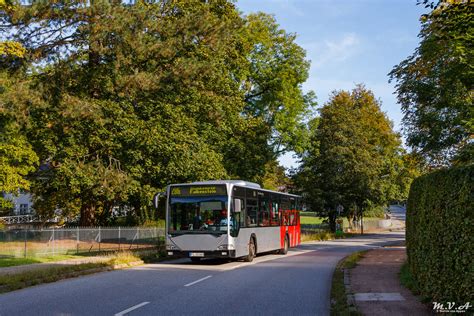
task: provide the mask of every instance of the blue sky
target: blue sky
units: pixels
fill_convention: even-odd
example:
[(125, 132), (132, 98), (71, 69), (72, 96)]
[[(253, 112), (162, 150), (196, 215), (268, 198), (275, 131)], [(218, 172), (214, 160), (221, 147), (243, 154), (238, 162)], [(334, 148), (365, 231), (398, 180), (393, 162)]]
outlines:
[[(304, 90), (315, 90), (320, 107), (326, 102), (332, 90), (350, 90), (358, 83), (363, 83), (382, 101), (382, 109), (394, 123), (395, 130), (400, 131), (401, 111), (394, 94), (394, 84), (389, 84), (387, 75), (394, 66), (414, 52), (419, 42), (417, 35), (420, 29), (419, 16), (427, 11), (423, 6), (416, 5), (416, 0), (237, 0), (237, 6), (244, 14), (260, 11), (274, 15), (280, 26), (288, 32), (297, 33), (297, 43), (304, 48), (311, 63), (310, 75), (304, 86)], [(280, 163), (286, 167), (297, 166), (296, 161), (290, 153), (280, 158)]]

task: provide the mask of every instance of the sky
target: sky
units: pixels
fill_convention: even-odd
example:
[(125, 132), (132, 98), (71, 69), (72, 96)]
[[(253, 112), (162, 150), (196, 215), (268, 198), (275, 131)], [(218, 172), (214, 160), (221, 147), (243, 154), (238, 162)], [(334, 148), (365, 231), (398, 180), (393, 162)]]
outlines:
[[(262, 11), (274, 15), (281, 27), (288, 32), (297, 34), (296, 42), (307, 51), (307, 57), (311, 62), (309, 77), (303, 87), (305, 91), (313, 90), (317, 96), (318, 106), (322, 106), (328, 99), (331, 92), (335, 90), (351, 90), (356, 84), (361, 83), (374, 92), (375, 96), (381, 101), (382, 109), (392, 121), (396, 131), (401, 131), (402, 114), (394, 93), (394, 83), (389, 83), (387, 75), (393, 67), (413, 53), (419, 42), (418, 35), (420, 28), (419, 17), (428, 10), (420, 5), (416, 5), (416, 0), (237, 0), (237, 8), (245, 14)], [(288, 168), (298, 166), (297, 161), (290, 152), (280, 158), (280, 164)]]

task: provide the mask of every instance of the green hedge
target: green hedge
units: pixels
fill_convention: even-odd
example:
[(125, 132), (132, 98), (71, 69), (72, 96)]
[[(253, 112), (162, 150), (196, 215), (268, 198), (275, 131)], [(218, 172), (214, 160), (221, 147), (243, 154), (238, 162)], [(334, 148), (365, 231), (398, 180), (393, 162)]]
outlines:
[(474, 166), (466, 166), (437, 171), (418, 178), (413, 182), (408, 199), (406, 241), (409, 267), (423, 296), (437, 302), (451, 302), (464, 303), (473, 300), (474, 270), (474, 227), (473, 192)]

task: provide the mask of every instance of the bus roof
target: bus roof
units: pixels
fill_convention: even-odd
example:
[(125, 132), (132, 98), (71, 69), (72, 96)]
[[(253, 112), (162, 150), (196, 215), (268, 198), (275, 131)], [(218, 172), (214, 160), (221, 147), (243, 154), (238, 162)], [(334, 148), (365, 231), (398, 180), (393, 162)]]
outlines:
[(259, 184), (247, 181), (241, 180), (209, 180), (207, 181), (201, 181), (189, 183), (173, 184), (172, 183), (173, 186), (177, 185), (181, 186), (182, 185), (214, 185), (231, 184), (241, 186), (256, 188), (262, 188)]
[(276, 191), (264, 189), (258, 184), (257, 183), (241, 180), (210, 180), (206, 181), (201, 181), (189, 183), (173, 184), (170, 185), (172, 186), (193, 185), (220, 185), (231, 184), (237, 186), (258, 189), (261, 191), (263, 191), (282, 194), (286, 195), (300, 198), (301, 196), (296, 195), (283, 192)]

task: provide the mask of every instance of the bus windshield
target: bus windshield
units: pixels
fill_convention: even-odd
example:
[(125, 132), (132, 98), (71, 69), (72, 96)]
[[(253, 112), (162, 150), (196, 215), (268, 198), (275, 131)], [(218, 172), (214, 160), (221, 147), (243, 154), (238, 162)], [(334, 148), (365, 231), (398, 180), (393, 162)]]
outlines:
[(199, 196), (177, 197), (171, 197), (170, 202), (170, 206), (168, 232), (210, 233), (226, 233), (228, 225), (227, 208), (227, 196), (212, 195), (214, 196)]

